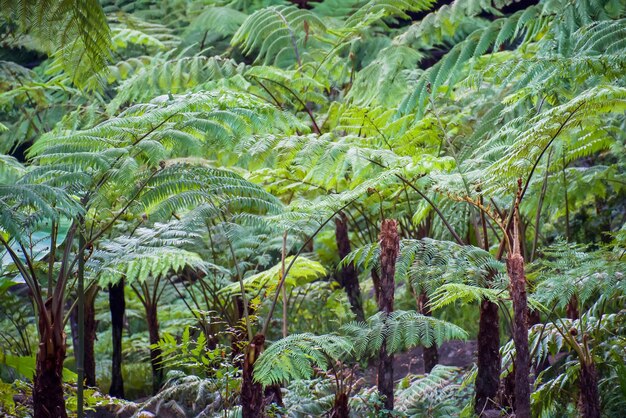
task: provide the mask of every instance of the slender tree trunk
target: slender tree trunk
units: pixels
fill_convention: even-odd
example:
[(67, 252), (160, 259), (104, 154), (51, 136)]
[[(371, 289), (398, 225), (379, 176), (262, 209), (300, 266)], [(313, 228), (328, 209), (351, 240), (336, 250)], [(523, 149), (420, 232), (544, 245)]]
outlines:
[[(430, 373), (433, 368), (438, 364), (439, 357), (438, 356), (438, 347), (434, 342), (431, 346), (427, 347), (423, 347), (423, 354), (424, 368), (426, 373)], [(429, 305), (429, 300), (428, 296), (426, 292), (422, 292), (418, 298), (418, 306), (419, 312), (423, 315), (428, 316), (432, 316), (432, 314)]]
[(109, 303), (111, 316), (112, 338), (112, 349), (113, 347), (112, 359), (111, 384), (109, 392), (110, 395), (120, 398), (124, 398), (124, 388), (122, 372), (122, 338), (125, 312), (124, 279), (122, 278), (117, 284), (109, 285)]
[(258, 418), (262, 417), (263, 410), (264, 396), (262, 385), (253, 380), (253, 374), (254, 364), (262, 352), (264, 347), (265, 337), (261, 334), (257, 334), (245, 350), (245, 355), (242, 373), (241, 402), (242, 408), (242, 418)]
[(62, 376), (63, 364), (66, 352), (65, 334), (59, 335), (53, 335), (54, 331), (43, 324), (40, 316), (39, 330), (40, 334), (40, 343), (36, 358), (36, 369), (33, 387), (33, 394), (34, 418), (66, 418), (68, 417), (65, 407)]
[(479, 329), (477, 339), (478, 350), (477, 357), (477, 363), (478, 369), (475, 387), (475, 411), (478, 415), (482, 415), (486, 411), (497, 408), (496, 399), (498, 393), (499, 387), (501, 364), (501, 359), (499, 351), (500, 346), (499, 323), (499, 311), (498, 305), (487, 300), (482, 300), (480, 309)]
[[(158, 348), (150, 348), (150, 354), (152, 370), (153, 386), (153, 394), (156, 394), (160, 390), (163, 379), (163, 368), (161, 364), (161, 350)], [(158, 343), (160, 339), (159, 332), (159, 326), (157, 312), (157, 305), (155, 304), (148, 305), (146, 310), (149, 335), (149, 341), (151, 346)]]
[(85, 382), (87, 386), (94, 387), (96, 386), (96, 369), (94, 348), (96, 336), (97, 323), (95, 319), (95, 300), (98, 288), (94, 287), (89, 290), (85, 296), (85, 309), (84, 328), (85, 332), (84, 349), (84, 360)]
[(592, 360), (591, 362), (581, 361), (580, 382), (580, 392), (579, 409), (583, 418), (599, 418), (601, 409), (600, 406), (600, 400), (598, 386), (598, 375), (595, 365)]
[[(380, 311), (389, 314), (393, 312), (395, 284), (395, 265), (399, 250), (399, 237), (397, 227), (397, 221), (389, 219), (382, 221), (380, 236), (380, 264), (381, 268), (380, 287), (380, 291), (378, 303)], [(393, 357), (393, 355), (387, 352), (386, 343), (388, 343), (384, 338), (379, 355), (378, 376), (378, 390), (380, 394), (384, 396), (384, 408), (392, 412), (394, 405)]]
[[(343, 267), (341, 271), (341, 285), (346, 293), (353, 313), (355, 314), (358, 321), (363, 321), (365, 320), (360, 289), (357, 272), (353, 264), (351, 264)], [(335, 219), (336, 242), (340, 259), (345, 258), (351, 251), (351, 246), (348, 233), (347, 218), (345, 213), (341, 212)]]
[(516, 351), (514, 363), (515, 383), (514, 411), (517, 418), (530, 418), (530, 388), (529, 384), (530, 364), (528, 340), (528, 309), (526, 289), (526, 280), (524, 272), (524, 260), (520, 252), (519, 227), (519, 215), (518, 210), (516, 206), (515, 211), (513, 242), (513, 249), (506, 262), (507, 270), (510, 280), (510, 289), (514, 313), (513, 324), (513, 338)]

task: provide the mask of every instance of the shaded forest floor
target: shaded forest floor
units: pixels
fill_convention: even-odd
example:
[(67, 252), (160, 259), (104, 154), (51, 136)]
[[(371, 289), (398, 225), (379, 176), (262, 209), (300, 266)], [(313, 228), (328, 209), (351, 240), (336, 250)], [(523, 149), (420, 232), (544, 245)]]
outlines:
[[(476, 341), (467, 341), (452, 340), (443, 343), (439, 350), (439, 363), (443, 365), (464, 368), (468, 368), (475, 362), (477, 346)], [(394, 355), (394, 380), (397, 381), (405, 377), (409, 374), (424, 374), (424, 365), (421, 346), (408, 351)], [(377, 364), (374, 362), (365, 370), (364, 377), (366, 384), (372, 386), (376, 385), (377, 371)]]

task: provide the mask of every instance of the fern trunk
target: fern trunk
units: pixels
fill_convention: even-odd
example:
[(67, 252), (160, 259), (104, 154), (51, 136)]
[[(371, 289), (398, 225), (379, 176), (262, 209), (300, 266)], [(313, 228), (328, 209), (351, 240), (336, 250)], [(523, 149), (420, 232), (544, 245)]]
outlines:
[(499, 317), (498, 305), (487, 300), (482, 300), (480, 308), (480, 315), (477, 342), (478, 353), (477, 354), (477, 363), (478, 369), (475, 387), (475, 412), (479, 415), (486, 411), (498, 408), (495, 401), (498, 394), (500, 378), (501, 362), (500, 352)]
[(245, 350), (245, 355), (242, 373), (241, 402), (242, 408), (242, 418), (257, 418), (262, 417), (263, 410), (264, 396), (263, 388), (261, 384), (253, 380), (253, 375), (254, 365), (263, 350), (265, 338), (262, 334), (257, 334), (250, 343)]
[(342, 392), (343, 393), (338, 393), (335, 397), (333, 407), (330, 413), (330, 418), (342, 418), (349, 417), (349, 402), (348, 404), (349, 399), (347, 394)]
[[(365, 319), (362, 303), (361, 293), (358, 278), (357, 271), (352, 263), (343, 267), (341, 271), (341, 285), (345, 291), (349, 301), (351, 309), (358, 321), (364, 321)], [(347, 216), (342, 211), (335, 219), (335, 224), (336, 240), (339, 256), (343, 260), (351, 251), (351, 246), (348, 233)]]
[(585, 361), (581, 362), (580, 379), (580, 391), (579, 408), (582, 418), (599, 418), (601, 410), (598, 383), (598, 375), (595, 365), (591, 359), (589, 362)]
[[(425, 373), (430, 373), (433, 368), (438, 364), (439, 357), (438, 356), (438, 349), (437, 345), (433, 342), (432, 346), (423, 347), (423, 353), (424, 369)], [(432, 314), (429, 305), (429, 300), (428, 296), (426, 292), (422, 292), (418, 298), (418, 307), (420, 313), (426, 316), (432, 316)]]
[[(39, 347), (36, 358), (36, 368), (33, 385), (33, 406), (34, 418), (66, 418), (68, 417), (65, 407), (62, 376), (63, 366), (66, 352), (65, 335), (62, 330), (56, 327), (45, 324), (40, 314), (39, 326), (40, 340)], [(52, 316), (52, 311), (47, 313)]]
[(515, 380), (514, 403), (515, 417), (522, 418), (530, 417), (530, 388), (529, 384), (530, 364), (528, 340), (528, 308), (526, 290), (526, 281), (524, 273), (524, 260), (519, 252), (515, 252), (507, 258), (507, 269), (511, 284), (510, 284), (514, 315), (513, 332), (513, 338), (516, 350), (514, 366)]
[(149, 331), (149, 339), (151, 347), (150, 350), (150, 355), (152, 371), (153, 394), (156, 394), (159, 390), (161, 386), (163, 378), (163, 369), (161, 363), (161, 350), (157, 347), (153, 348), (152, 346), (158, 343), (160, 339), (159, 332), (159, 327), (156, 304), (151, 304), (146, 307), (148, 329)]
[[(382, 222), (380, 236), (380, 265), (381, 269), (380, 284), (380, 292), (378, 302), (379, 310), (387, 314), (393, 312), (394, 306), (395, 276), (395, 267), (396, 261), (399, 251), (399, 237), (397, 227), (397, 221), (388, 219)], [(393, 357), (393, 355), (387, 352), (387, 341), (384, 337), (379, 355), (378, 374), (378, 391), (384, 398), (383, 406), (386, 410), (392, 411), (394, 407)]]
[(95, 298), (97, 294), (97, 287), (95, 287), (85, 295), (85, 309), (84, 328), (85, 332), (84, 341), (84, 362), (85, 382), (87, 386), (94, 387), (96, 386), (96, 369), (94, 348), (96, 337), (97, 323), (95, 319)]
[(125, 307), (124, 287), (125, 285), (123, 278), (116, 284), (109, 286), (109, 302), (111, 317), (112, 345), (113, 350), (112, 357), (111, 382), (109, 393), (112, 396), (124, 398), (124, 388), (122, 372), (122, 337), (124, 321)]
[(380, 295), (380, 280), (381, 282), (380, 276), (375, 268), (371, 268), (371, 275), (373, 286), (374, 292), (374, 296), (377, 304), (379, 303)]
[[(96, 328), (94, 302), (95, 302), (95, 294), (91, 295), (86, 294), (84, 302), (84, 321), (83, 364), (85, 384), (92, 387), (96, 386), (96, 380), (95, 361), (94, 348), (96, 336)], [(70, 319), (74, 349), (74, 355), (78, 357), (79, 347), (79, 324), (78, 305), (71, 312)]]
[(578, 303), (578, 299), (575, 294), (573, 295), (568, 302), (567, 306), (566, 307), (566, 312), (567, 318), (574, 320), (578, 319), (579, 317)]

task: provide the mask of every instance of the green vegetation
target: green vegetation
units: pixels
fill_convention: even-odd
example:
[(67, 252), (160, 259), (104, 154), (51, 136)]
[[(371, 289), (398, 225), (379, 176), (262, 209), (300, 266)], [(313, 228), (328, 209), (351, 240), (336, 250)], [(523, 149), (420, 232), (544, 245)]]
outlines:
[(125, 416), (244, 417), (496, 417), (617, 417), (626, 409), (626, 223), (626, 2), (622, 0), (318, 0), (0, 0), (0, 415), (11, 417)]

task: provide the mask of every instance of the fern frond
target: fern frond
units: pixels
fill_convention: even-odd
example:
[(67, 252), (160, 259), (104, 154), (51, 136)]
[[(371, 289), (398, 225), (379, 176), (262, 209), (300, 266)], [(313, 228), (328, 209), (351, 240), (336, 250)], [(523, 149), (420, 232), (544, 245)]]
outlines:
[[(286, 279), (284, 285), (292, 287), (301, 286), (326, 275), (326, 269), (318, 262), (303, 256), (299, 256), (294, 262), (289, 271)], [(267, 270), (247, 277), (243, 281), (244, 289), (254, 294), (260, 294), (263, 290), (270, 292), (275, 289), (281, 279), (282, 263), (280, 263)], [(231, 297), (241, 293), (240, 283), (234, 283), (221, 289), (219, 293), (227, 297)], [(285, 266), (290, 265), (294, 256), (290, 256), (285, 259)]]
[(51, 0), (34, 2), (27, 0), (14, 1), (10, 0), (4, 0), (0, 5), (4, 18), (14, 18), (22, 25), (23, 29), (30, 32), (41, 41), (49, 53), (56, 53), (62, 60), (64, 69), (74, 84), (82, 88), (84, 82), (92, 73), (101, 74), (106, 70), (106, 66), (110, 56), (111, 42), (110, 30), (103, 9), (97, 0)]
[(313, 376), (315, 367), (325, 370), (333, 366), (336, 361), (344, 358), (352, 352), (351, 342), (340, 335), (326, 335), (318, 336), (308, 333), (303, 334), (294, 334), (275, 342), (264, 351), (255, 363), (254, 379), (266, 386), (268, 385), (286, 382), (295, 379), (308, 379)]
[(271, 6), (257, 11), (248, 17), (234, 35), (231, 42), (232, 45), (241, 47), (244, 54), (256, 53), (256, 61), (261, 62), (265, 65), (273, 64), (279, 67), (289, 67), (296, 63), (300, 66), (302, 54), (309, 36), (317, 30), (324, 30), (326, 26), (320, 18), (311, 11), (300, 9), (294, 6)]
[(415, 346), (421, 345), (425, 346), (440, 345), (443, 341), (453, 339), (467, 339), (467, 333), (461, 328), (448, 322), (444, 321), (412, 311), (394, 311), (388, 315), (381, 312), (367, 319), (366, 323), (353, 323), (342, 326), (341, 331), (353, 341), (355, 354), (360, 357), (373, 355), (378, 352), (385, 340), (388, 352), (393, 353), (405, 350)]

